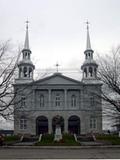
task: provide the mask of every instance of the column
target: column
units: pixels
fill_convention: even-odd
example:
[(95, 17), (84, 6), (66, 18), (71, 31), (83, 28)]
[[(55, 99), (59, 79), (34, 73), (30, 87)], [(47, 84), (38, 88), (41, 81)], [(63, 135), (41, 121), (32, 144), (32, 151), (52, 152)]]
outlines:
[(35, 108), (35, 89), (33, 89), (33, 93), (32, 102), (32, 107)]
[(29, 67), (27, 65), (27, 78), (29, 78)]
[(51, 134), (52, 132), (52, 120), (53, 119), (49, 118), (48, 123), (48, 133)]
[(67, 89), (65, 89), (64, 92), (65, 103), (63, 104), (65, 104), (64, 108), (67, 108)]
[(89, 71), (89, 67), (87, 65), (87, 78), (91, 77), (90, 76)]
[(34, 79), (33, 78), (33, 69), (32, 67), (31, 76), (30, 78)]
[(48, 92), (48, 102), (49, 104), (48, 103), (50, 109), (51, 107), (51, 89), (49, 89)]
[(79, 103), (79, 109), (81, 109), (83, 104), (82, 105), (83, 98), (82, 93), (83, 95), (82, 91), (83, 92), (80, 88), (79, 93), (79, 101), (78, 99)]
[(67, 133), (68, 133), (68, 119), (69, 118), (65, 117), (64, 122), (64, 132)]
[(24, 76), (24, 67), (22, 65), (22, 69), (21, 78), (25, 77)]

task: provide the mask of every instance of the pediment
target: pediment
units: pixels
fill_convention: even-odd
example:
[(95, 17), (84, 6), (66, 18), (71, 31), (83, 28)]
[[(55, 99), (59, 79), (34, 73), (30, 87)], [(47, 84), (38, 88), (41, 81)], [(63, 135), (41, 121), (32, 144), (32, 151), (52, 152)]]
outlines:
[(81, 82), (68, 77), (61, 75), (63, 74), (57, 73), (55, 74), (54, 74), (51, 76), (41, 79), (37, 81), (37, 84), (50, 85), (71, 85), (80, 84)]

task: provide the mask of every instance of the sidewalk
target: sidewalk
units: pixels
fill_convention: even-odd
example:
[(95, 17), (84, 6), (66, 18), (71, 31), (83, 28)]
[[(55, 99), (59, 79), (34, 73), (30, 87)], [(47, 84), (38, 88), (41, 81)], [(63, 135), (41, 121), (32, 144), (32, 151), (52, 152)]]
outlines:
[(97, 148), (120, 148), (120, 145), (107, 145), (101, 146), (103, 145), (97, 146), (89, 146), (91, 145), (87, 146), (17, 146), (13, 145), (15, 146), (1, 146), (0, 148), (7, 148), (20, 149), (24, 148), (25, 149), (88, 149), (92, 148), (90, 149), (94, 148), (92, 149)]

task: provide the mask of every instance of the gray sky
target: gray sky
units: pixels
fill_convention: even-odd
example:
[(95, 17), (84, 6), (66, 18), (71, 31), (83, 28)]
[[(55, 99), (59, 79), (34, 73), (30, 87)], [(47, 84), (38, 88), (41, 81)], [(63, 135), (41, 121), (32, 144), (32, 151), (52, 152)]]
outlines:
[(102, 54), (107, 52), (114, 46), (120, 44), (120, 21), (119, 14), (120, 0), (18, 0), (0, 0), (0, 40), (6, 40), (11, 39), (13, 43), (17, 46), (24, 43), (25, 31), (25, 22), (27, 19), (30, 21), (29, 28), (30, 45), (32, 52), (32, 56), (33, 60), (36, 65), (36, 68), (50, 68), (55, 66), (58, 61), (62, 68), (71, 67), (71, 66), (79, 68), (84, 59), (84, 52), (86, 44), (86, 26), (85, 22), (87, 19), (90, 23), (90, 33), (91, 39), (92, 49)]
[(95, 52), (99, 52), (100, 54), (104, 54), (108, 52), (113, 46), (117, 46), (120, 42), (120, 5), (120, 0), (0, 0), (0, 41), (4, 41), (10, 39), (17, 46), (24, 43), (25, 35), (25, 21), (28, 19), (30, 22), (29, 29), (30, 45), (32, 52), (32, 59), (35, 64), (37, 69), (46, 68), (54, 68), (57, 61), (61, 66), (63, 68), (73, 67), (79, 69), (84, 60), (84, 52), (86, 44), (86, 20), (90, 21), (90, 33), (92, 48)]

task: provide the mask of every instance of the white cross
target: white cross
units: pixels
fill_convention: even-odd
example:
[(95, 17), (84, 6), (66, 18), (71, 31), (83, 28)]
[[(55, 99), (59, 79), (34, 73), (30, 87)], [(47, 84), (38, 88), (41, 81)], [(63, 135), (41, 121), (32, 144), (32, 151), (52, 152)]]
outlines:
[(60, 66), (57, 62), (56, 65), (56, 69), (58, 73), (58, 67)]
[(26, 29), (28, 29), (28, 24), (30, 23), (27, 19), (26, 24)]
[(88, 19), (85, 23), (87, 24), (87, 29), (89, 29), (89, 26), (90, 22), (89, 24)]

